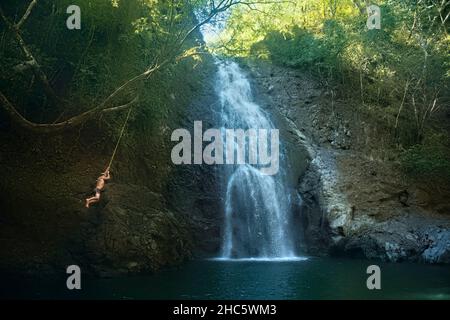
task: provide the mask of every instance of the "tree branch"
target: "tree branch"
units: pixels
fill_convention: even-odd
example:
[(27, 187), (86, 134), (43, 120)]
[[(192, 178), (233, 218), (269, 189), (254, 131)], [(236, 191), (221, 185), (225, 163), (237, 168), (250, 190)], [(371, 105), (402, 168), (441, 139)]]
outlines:
[(132, 105), (138, 101), (138, 96), (136, 96), (133, 100), (123, 105), (118, 106), (105, 109), (102, 110), (103, 113), (109, 113), (119, 111), (126, 109), (127, 109), (132, 106)]
[(10, 101), (6, 97), (1, 91), (0, 94), (0, 102), (3, 106), (4, 109), (14, 121), (22, 127), (28, 130), (41, 133), (48, 133), (60, 131), (79, 125), (88, 120), (94, 115), (99, 114), (103, 112), (107, 113), (119, 111), (129, 108), (133, 104), (138, 101), (138, 96), (134, 99), (126, 104), (119, 106), (100, 110), (96, 108), (90, 110), (73, 117), (67, 120), (61, 122), (50, 124), (44, 124), (31, 122), (20, 114)]
[[(178, 38), (173, 48), (162, 62), (157, 63), (143, 72), (128, 80), (116, 89), (98, 105), (80, 114), (63, 121), (49, 124), (45, 123), (35, 123), (22, 116), (4, 94), (0, 92), (0, 103), (13, 120), (23, 127), (30, 130), (38, 132), (46, 133), (58, 131), (70, 128), (81, 124), (91, 118), (98, 115), (103, 112), (110, 112), (122, 110), (128, 108), (136, 99), (124, 105), (115, 107), (108, 107), (112, 100), (132, 85), (136, 83), (150, 78), (153, 74), (164, 66), (174, 61), (176, 62), (199, 53), (188, 53), (182, 52), (182, 48), (188, 37), (205, 24), (210, 22), (217, 15), (227, 10), (232, 6), (240, 4), (272, 3), (275, 1), (254, 1), (228, 0), (221, 0), (216, 6), (213, 0), (211, 8), (205, 18), (186, 31), (182, 37)], [(26, 45), (19, 31), (19, 29), (27, 19), (38, 0), (32, 0), (26, 12), (19, 22), (15, 25), (11, 23), (0, 8), (0, 14), (7, 26), (11, 29), (28, 62), (33, 68), (35, 74), (40, 80), (44, 86), (45, 93), (53, 100), (55, 104), (61, 104), (61, 99), (57, 97), (50, 85), (48, 79), (40, 66)]]
[(22, 26), (29, 16), (32, 10), (37, 3), (37, 0), (32, 0), (23, 16), (20, 20), (15, 26), (15, 27), (18, 31)]
[(41, 82), (43, 86), (45, 92), (47, 96), (51, 99), (54, 104), (64, 104), (64, 102), (55, 94), (45, 73), (43, 72), (41, 67), (27, 46), (23, 38), (20, 33), (19, 27), (23, 24), (31, 12), (32, 9), (36, 3), (36, 1), (32, 1), (27, 10), (25, 14), (17, 25), (12, 24), (6, 16), (0, 6), (0, 15), (7, 27), (11, 30), (15, 37), (26, 59), (26, 63), (31, 66), (35, 75)]

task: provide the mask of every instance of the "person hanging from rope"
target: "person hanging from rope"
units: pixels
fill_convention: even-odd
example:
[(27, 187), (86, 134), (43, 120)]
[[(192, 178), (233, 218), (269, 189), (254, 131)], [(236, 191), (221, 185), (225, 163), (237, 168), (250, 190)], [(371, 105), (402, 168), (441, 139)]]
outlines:
[[(129, 109), (126, 117), (122, 127), (113, 152), (108, 165), (105, 171), (97, 180), (96, 186), (94, 190), (95, 196), (86, 199), (86, 203), (85, 205), (88, 209), (91, 204), (96, 203), (100, 201), (101, 193), (103, 190), (105, 185), (105, 181), (110, 179), (110, 167), (111, 167), (116, 155), (119, 146), (123, 136), (133, 108), (132, 105)], [(137, 98), (134, 100), (133, 101), (137, 101)]]
[(105, 186), (105, 182), (110, 179), (110, 170), (108, 165), (108, 167), (103, 174), (97, 179), (96, 186), (94, 190), (95, 194), (95, 196), (86, 199), (86, 208), (88, 208), (92, 204), (100, 201), (101, 193), (103, 190)]

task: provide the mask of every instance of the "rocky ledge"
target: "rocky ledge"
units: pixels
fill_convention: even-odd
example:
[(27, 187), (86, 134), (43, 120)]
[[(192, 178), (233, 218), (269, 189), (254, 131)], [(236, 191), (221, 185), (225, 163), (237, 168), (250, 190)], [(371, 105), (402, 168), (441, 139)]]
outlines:
[[(320, 150), (317, 154), (302, 181), (299, 190), (303, 196), (304, 204), (303, 218), (309, 251), (313, 253), (325, 249), (329, 254), (356, 256), (395, 262), (406, 261), (417, 261), (431, 263), (450, 263), (450, 222), (448, 217), (424, 208), (427, 195), (424, 191), (403, 183), (389, 165), (369, 159), (361, 159), (359, 155), (334, 153), (327, 150)], [(319, 230), (323, 237), (318, 239), (312, 236)], [(324, 216), (325, 220), (317, 221), (317, 215)]]

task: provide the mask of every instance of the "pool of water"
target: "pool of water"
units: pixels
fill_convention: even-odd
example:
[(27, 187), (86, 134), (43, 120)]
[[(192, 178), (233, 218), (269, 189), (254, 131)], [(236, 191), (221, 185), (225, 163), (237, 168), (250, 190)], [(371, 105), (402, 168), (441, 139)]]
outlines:
[[(153, 275), (95, 279), (82, 279), (82, 290), (75, 292), (65, 289), (65, 279), (57, 281), (22, 279), (10, 279), (2, 283), (1, 298), (63, 299), (273, 299), (450, 299), (450, 266), (401, 263), (380, 263), (364, 260), (323, 258), (309, 258), (305, 259), (271, 261), (239, 260), (235, 261), (219, 260), (211, 260), (193, 261), (176, 268), (168, 269)], [(366, 270), (370, 264), (378, 264), (381, 269), (381, 290), (368, 290), (366, 286), (367, 275)]]

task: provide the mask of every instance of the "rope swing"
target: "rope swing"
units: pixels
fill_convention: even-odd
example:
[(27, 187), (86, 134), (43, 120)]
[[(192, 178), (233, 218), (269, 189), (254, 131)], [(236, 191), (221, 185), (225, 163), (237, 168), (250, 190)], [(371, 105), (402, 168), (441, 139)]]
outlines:
[(133, 108), (133, 106), (130, 106), (125, 120), (122, 127), (113, 152), (108, 164), (107, 168), (105, 170), (97, 180), (96, 186), (94, 190), (95, 195), (86, 199), (86, 203), (85, 205), (87, 209), (92, 204), (100, 201), (101, 193), (105, 185), (105, 181), (110, 179), (110, 175), (109, 171), (112, 164), (114, 160), (119, 146), (123, 136)]
[(131, 105), (128, 112), (124, 123), (121, 129), (121, 131), (118, 139), (113, 152), (110, 160), (108, 164), (107, 168), (108, 170), (111, 166), (114, 160), (119, 146), (122, 138), (124, 134), (126, 127), (132, 111), (133, 107), (133, 105)]

